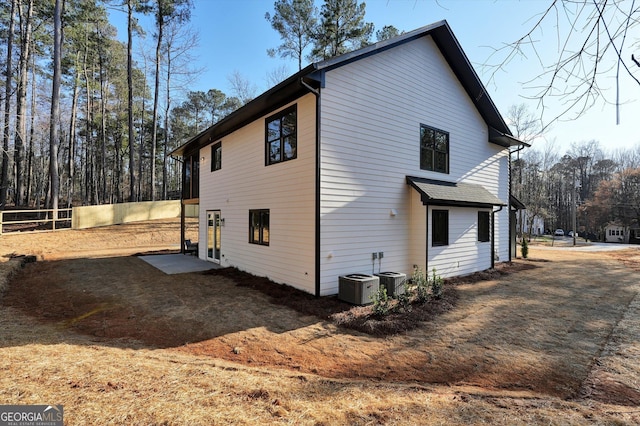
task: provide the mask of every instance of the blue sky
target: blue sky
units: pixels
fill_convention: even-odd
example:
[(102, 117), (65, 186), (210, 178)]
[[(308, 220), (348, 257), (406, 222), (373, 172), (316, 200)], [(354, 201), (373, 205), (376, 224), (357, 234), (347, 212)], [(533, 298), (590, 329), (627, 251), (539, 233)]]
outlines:
[[(525, 89), (523, 83), (539, 74), (539, 65), (534, 54), (515, 60), (489, 82), (489, 71), (483, 66), (489, 59), (494, 49), (519, 39), (532, 26), (536, 17), (547, 8), (551, 0), (368, 0), (366, 4), (366, 21), (374, 23), (376, 30), (391, 24), (400, 30), (409, 31), (440, 20), (446, 19), (504, 117), (511, 105), (525, 103), (532, 112), (540, 112), (537, 102), (526, 100), (535, 93)], [(200, 35), (199, 47), (195, 53), (197, 60), (195, 65), (203, 68), (203, 72), (189, 89), (205, 91), (214, 88), (231, 93), (228, 76), (236, 71), (253, 82), (261, 93), (268, 88), (266, 75), (280, 67), (286, 66), (290, 74), (297, 72), (297, 63), (290, 59), (270, 58), (265, 51), (280, 44), (280, 38), (265, 18), (265, 12), (273, 13), (273, 0), (195, 0), (190, 26)], [(634, 148), (640, 144), (640, 132), (636, 124), (640, 114), (640, 86), (627, 77), (621, 79), (621, 99), (625, 102), (620, 109), (620, 124), (616, 126), (616, 107), (599, 101), (586, 115), (578, 119), (571, 118), (554, 124), (545, 135), (545, 140), (534, 141), (534, 147), (541, 149), (545, 141), (555, 142), (561, 154), (574, 142), (598, 140), (604, 149)], [(553, 54), (556, 47), (556, 31), (547, 27), (545, 33), (537, 35), (540, 55)], [(112, 21), (117, 27), (121, 38), (127, 37), (121, 14), (114, 13)], [(615, 79), (603, 80), (609, 99), (615, 100)], [(150, 33), (145, 43), (151, 43), (152, 21), (143, 23)], [(640, 39), (640, 33), (629, 33), (630, 38)], [(549, 117), (558, 109), (552, 105)], [(635, 74), (640, 78), (640, 70)]]

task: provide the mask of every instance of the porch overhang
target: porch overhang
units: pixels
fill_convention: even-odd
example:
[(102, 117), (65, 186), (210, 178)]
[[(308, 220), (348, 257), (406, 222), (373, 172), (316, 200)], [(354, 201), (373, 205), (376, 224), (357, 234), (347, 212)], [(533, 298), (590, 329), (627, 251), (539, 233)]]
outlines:
[(417, 177), (407, 176), (406, 182), (420, 193), (423, 205), (487, 208), (491, 208), (495, 206), (506, 206), (507, 204), (492, 194), (481, 185), (475, 184), (456, 182), (450, 182)]

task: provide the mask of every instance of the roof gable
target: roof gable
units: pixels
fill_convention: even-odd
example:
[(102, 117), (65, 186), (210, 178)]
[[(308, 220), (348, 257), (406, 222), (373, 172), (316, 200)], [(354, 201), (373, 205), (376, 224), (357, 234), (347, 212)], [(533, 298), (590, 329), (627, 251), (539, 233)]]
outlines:
[(324, 72), (336, 68), (398, 46), (422, 37), (431, 36), (443, 56), (480, 114), (489, 127), (489, 141), (505, 147), (520, 145), (527, 145), (513, 137), (509, 128), (496, 107), (450, 28), (447, 22), (443, 20), (417, 29), (387, 40), (375, 43), (358, 50), (319, 62), (313, 63), (264, 93), (220, 121), (189, 140), (177, 149), (171, 155), (183, 155), (198, 149), (225, 136), (251, 122), (324, 85)]

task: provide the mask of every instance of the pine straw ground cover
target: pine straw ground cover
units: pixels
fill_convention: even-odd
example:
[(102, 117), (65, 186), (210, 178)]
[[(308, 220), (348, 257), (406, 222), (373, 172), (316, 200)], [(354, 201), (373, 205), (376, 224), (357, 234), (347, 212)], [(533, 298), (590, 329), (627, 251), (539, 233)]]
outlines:
[(482, 281), (450, 283), (457, 295), (453, 306), (408, 331), (382, 338), (344, 329), (318, 317), (273, 302), (272, 297), (249, 287), (241, 287), (228, 277), (199, 274), (185, 274), (168, 278), (135, 257), (78, 259), (30, 264), (13, 277), (0, 302), (0, 403), (64, 404), (66, 424), (464, 424), (640, 424), (638, 385), (640, 374), (640, 311), (637, 250), (621, 256), (535, 250), (533, 246), (530, 255), (541, 262), (515, 262), (536, 267)]

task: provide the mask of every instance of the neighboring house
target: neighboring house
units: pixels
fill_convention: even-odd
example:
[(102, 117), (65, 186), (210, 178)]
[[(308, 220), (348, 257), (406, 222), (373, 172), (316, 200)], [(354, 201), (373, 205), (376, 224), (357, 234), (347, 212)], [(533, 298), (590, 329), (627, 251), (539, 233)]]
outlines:
[(520, 230), (525, 234), (534, 236), (538, 236), (543, 235), (545, 230), (544, 224), (544, 220), (541, 216), (536, 216), (532, 218), (528, 210), (523, 209), (518, 216), (518, 219), (522, 218), (522, 225), (520, 228), (520, 223), (518, 223), (518, 230)]
[(226, 266), (231, 266), (320, 296), (338, 293), (338, 277), (345, 274), (396, 271), (410, 276), (415, 266), (429, 272), (434, 268), (443, 277), (467, 274), (493, 267), (495, 259), (510, 260), (509, 242), (510, 238), (509, 147), (525, 145), (513, 137), (445, 20), (368, 47), (308, 66), (184, 144), (172, 154), (184, 158), (183, 203), (200, 205), (199, 257)]
[(605, 233), (605, 237), (604, 241), (606, 242), (623, 243), (627, 243), (628, 239), (627, 233), (628, 227), (620, 224), (614, 223), (609, 223), (604, 227)]
[(623, 243), (640, 244), (640, 227), (636, 226), (627, 226), (617, 223), (613, 222), (606, 225), (604, 229), (605, 231), (605, 237), (604, 241), (614, 243)]

